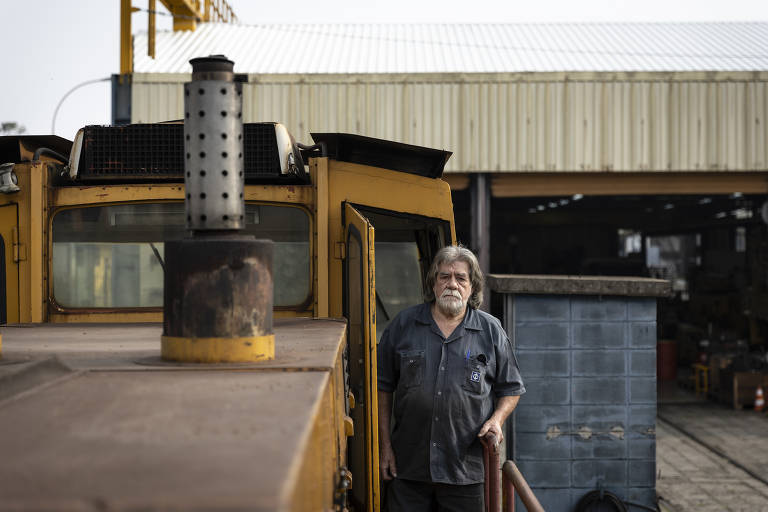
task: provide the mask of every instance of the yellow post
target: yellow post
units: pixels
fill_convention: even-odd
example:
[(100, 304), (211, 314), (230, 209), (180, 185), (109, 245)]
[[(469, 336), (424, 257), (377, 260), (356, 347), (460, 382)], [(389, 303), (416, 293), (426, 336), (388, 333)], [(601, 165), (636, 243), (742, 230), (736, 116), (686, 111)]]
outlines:
[(43, 242), (43, 219), (47, 219), (46, 194), (47, 184), (45, 180), (45, 163), (37, 161), (30, 168), (30, 208), (29, 227), (30, 231), (29, 246), (29, 272), (31, 285), (30, 298), (30, 322), (35, 323), (40, 323), (44, 321), (45, 303), (43, 272), (45, 264), (45, 258)]
[(132, 11), (131, 0), (121, 0), (120, 15), (120, 73), (123, 75), (132, 73), (132, 65), (133, 61), (132, 54), (132, 32), (131, 21)]
[(314, 185), (315, 225), (316, 245), (315, 249), (316, 255), (316, 270), (315, 289), (316, 305), (315, 316), (322, 318), (329, 316), (328, 274), (329, 240), (327, 216), (328, 218), (328, 158), (316, 158), (311, 161), (310, 168)]
[(156, 25), (156, 0), (149, 0), (148, 17), (148, 56), (154, 59), (155, 57), (155, 47)]

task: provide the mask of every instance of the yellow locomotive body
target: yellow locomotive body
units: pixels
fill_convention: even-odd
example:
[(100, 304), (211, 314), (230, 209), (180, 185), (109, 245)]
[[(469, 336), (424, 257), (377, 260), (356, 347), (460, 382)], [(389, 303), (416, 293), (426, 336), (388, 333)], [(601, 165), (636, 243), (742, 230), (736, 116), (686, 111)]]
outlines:
[(299, 176), (245, 176), (246, 233), (274, 240), (275, 360), (254, 363), (214, 364), (171, 363), (160, 359), (163, 279), (163, 241), (184, 236), (184, 187), (179, 168), (167, 174), (111, 172), (107, 167), (135, 151), (130, 137), (115, 137), (101, 161), (86, 163), (87, 134), (80, 133), (74, 144), (59, 138), (13, 137), (1, 141), (2, 162), (14, 163), (0, 193), (0, 223), (5, 300), (0, 375), (0, 509), (29, 510), (131, 509), (262, 510), (379, 510), (376, 386), (376, 342), (385, 324), (401, 309), (420, 300), (424, 273), (435, 251), (456, 239), (449, 186), (439, 176), (450, 153), (341, 134), (319, 134), (320, 145), (306, 152), (308, 174)]

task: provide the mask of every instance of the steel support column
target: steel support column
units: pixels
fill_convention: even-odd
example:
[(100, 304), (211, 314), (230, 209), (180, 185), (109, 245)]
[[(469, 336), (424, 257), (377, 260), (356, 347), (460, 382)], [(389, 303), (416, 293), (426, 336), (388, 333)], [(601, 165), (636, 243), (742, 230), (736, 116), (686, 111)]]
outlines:
[(111, 124), (114, 126), (123, 126), (131, 123), (131, 97), (132, 75), (128, 74), (124, 75), (113, 74), (111, 77), (112, 112), (111, 117)]
[[(470, 223), (471, 248), (477, 256), (482, 272), (487, 275), (490, 271), (490, 239), (491, 179), (487, 173), (477, 173), (471, 175), (470, 190), (470, 214), (471, 218)], [(483, 302), (481, 309), (485, 311), (490, 311), (490, 291), (486, 286)]]

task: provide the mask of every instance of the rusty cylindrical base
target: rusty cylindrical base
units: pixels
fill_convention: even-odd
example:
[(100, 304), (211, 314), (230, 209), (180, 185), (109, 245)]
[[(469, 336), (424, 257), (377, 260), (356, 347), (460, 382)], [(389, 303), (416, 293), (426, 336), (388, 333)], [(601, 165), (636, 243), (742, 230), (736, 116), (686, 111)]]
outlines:
[(274, 359), (274, 338), (272, 320), (273, 296), (272, 266), (273, 242), (269, 240), (255, 240), (251, 237), (230, 235), (218, 237), (194, 238), (165, 242), (164, 328), (162, 337), (161, 354), (163, 359), (184, 362), (216, 363), (223, 362), (249, 362)]

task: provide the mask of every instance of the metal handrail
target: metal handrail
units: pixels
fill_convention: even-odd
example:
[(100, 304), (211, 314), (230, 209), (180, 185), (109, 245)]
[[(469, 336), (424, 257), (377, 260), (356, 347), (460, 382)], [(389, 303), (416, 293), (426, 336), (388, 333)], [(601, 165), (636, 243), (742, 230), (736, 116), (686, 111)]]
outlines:
[(506, 506), (505, 512), (514, 512), (514, 491), (516, 491), (528, 512), (546, 512), (528, 485), (526, 481), (516, 465), (512, 460), (506, 460), (502, 467), (503, 489)]
[[(514, 462), (510, 460), (506, 460), (500, 470), (500, 449), (498, 441), (494, 434), (490, 433), (482, 438), (485, 479), (484, 489), (485, 493), (485, 512), (502, 512), (502, 504), (504, 512), (515, 512), (514, 494), (516, 490), (528, 512), (546, 512), (543, 508)], [(499, 481), (501, 475), (503, 499), (500, 495)]]
[(501, 505), (499, 501), (500, 454), (499, 443), (494, 433), (489, 433), (480, 438), (483, 446), (483, 453), (485, 477), (484, 483), (485, 499), (485, 512), (501, 512)]

